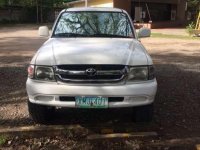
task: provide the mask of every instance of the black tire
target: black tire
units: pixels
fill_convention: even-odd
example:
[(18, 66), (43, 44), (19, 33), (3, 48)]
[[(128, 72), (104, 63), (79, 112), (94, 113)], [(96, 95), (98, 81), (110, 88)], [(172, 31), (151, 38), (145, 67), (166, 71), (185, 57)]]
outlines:
[(35, 123), (44, 124), (48, 124), (49, 122), (53, 117), (55, 110), (55, 108), (53, 107), (44, 106), (42, 105), (34, 104), (28, 101), (28, 106), (29, 114), (32, 118)]
[(151, 122), (153, 118), (154, 108), (153, 104), (149, 104), (151, 105), (148, 105), (136, 107), (133, 108), (133, 121), (136, 122)]

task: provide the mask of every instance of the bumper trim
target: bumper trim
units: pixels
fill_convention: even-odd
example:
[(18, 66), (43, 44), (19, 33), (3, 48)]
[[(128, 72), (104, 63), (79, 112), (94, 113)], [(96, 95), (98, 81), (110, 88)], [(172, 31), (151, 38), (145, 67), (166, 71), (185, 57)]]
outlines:
[[(154, 97), (144, 96), (133, 96), (135, 97), (126, 96), (125, 98), (124, 96), (124, 101), (118, 102), (109, 102), (109, 108), (115, 108), (126, 107), (130, 107), (146, 105), (153, 103), (154, 99)], [(53, 106), (57, 107), (61, 107), (76, 108), (75, 101), (64, 101), (66, 102), (61, 101), (58, 99), (56, 99), (60, 97), (58, 96), (54, 96), (54, 99), (50, 101), (40, 100), (29, 99), (30, 102), (35, 104), (42, 105)], [(45, 97), (44, 95), (43, 97)]]
[[(157, 88), (157, 84), (156, 80), (150, 81), (152, 82), (147, 82), (138, 84), (134, 84), (114, 85), (105, 86), (85, 85), (71, 85), (55, 83), (44, 83), (33, 81), (35, 80), (28, 79), (27, 82), (27, 90), (30, 103), (31, 102), (37, 104), (50, 106), (75, 108), (75, 102), (66, 102), (60, 101), (59, 97), (62, 96), (67, 96), (71, 97), (76, 96), (94, 96), (115, 97), (124, 97), (124, 101), (120, 102), (109, 102), (109, 108), (131, 107), (137, 106), (146, 105), (153, 103), (156, 94)], [(52, 97), (52, 99), (51, 100), (39, 99), (37, 98), (40, 97), (44, 97), (42, 96)]]

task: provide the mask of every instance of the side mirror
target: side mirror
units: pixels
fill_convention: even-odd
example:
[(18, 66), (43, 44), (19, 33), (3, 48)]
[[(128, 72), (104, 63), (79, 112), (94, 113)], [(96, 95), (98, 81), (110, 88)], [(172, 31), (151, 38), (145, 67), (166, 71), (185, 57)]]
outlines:
[(148, 28), (141, 28), (140, 30), (139, 28), (138, 37), (139, 38), (150, 37), (151, 35), (151, 30)]
[(39, 33), (38, 31), (39, 35), (39, 36), (46, 37), (50, 36), (49, 35), (49, 28), (46, 26), (42, 26), (40, 27), (39, 28)]

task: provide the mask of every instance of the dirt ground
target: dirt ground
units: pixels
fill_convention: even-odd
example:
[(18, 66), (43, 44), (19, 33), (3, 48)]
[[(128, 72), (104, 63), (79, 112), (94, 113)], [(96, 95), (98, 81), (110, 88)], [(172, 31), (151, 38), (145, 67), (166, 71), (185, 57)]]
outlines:
[(163, 29), (153, 29), (151, 30), (153, 34), (154, 33), (159, 33), (169, 35), (178, 35), (181, 36), (179, 35), (184, 36), (188, 36), (187, 30), (184, 28), (177, 28), (179, 29), (175, 28), (165, 28)]
[[(176, 39), (154, 38), (146, 38), (141, 40), (152, 57), (155, 64), (158, 83), (158, 91), (155, 103), (155, 116), (152, 123), (146, 124), (134, 124), (131, 120), (131, 109), (121, 109), (101, 111), (81, 110), (83, 111), (69, 110), (60, 110), (55, 114), (55, 119), (51, 124), (62, 124), (73, 125), (78, 124), (89, 130), (91, 125), (96, 127), (94, 132), (98, 132), (98, 126), (104, 126), (112, 128), (116, 128), (117, 132), (131, 132), (140, 131), (138, 132), (154, 131), (158, 133), (157, 140), (163, 140), (181, 138), (191, 138), (200, 136), (200, 65), (200, 40), (184, 40)], [(37, 34), (37, 26), (30, 26), (24, 27), (20, 26), (18, 27), (1, 27), (0, 30), (0, 128), (21, 126), (34, 125), (33, 121), (29, 118), (26, 104), (27, 98), (25, 87), (26, 78), (27, 78), (26, 68), (29, 62), (36, 51), (46, 39), (44, 38), (39, 38)], [(35, 142), (40, 143), (38, 148), (49, 149), (48, 147), (42, 146), (47, 140), (54, 141), (51, 148), (65, 149), (67, 144), (67, 148), (76, 149), (92, 149), (96, 147), (107, 149), (139, 149), (144, 141), (127, 140), (109, 141), (105, 140), (92, 143), (84, 140), (84, 137), (73, 138), (68, 141), (69, 135), (62, 137), (49, 138), (42, 137), (38, 139), (17, 139), (15, 143), (8, 145), (3, 148), (10, 149), (14, 148), (18, 145), (21, 149), (34, 148), (29, 146)], [(151, 142), (147, 140), (146, 143)], [(62, 143), (64, 143), (64, 148)]]

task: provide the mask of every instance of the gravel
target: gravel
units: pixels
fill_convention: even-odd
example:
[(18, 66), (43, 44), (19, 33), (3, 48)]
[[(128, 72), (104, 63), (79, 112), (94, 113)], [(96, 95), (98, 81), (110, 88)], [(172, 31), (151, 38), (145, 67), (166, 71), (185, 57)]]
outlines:
[[(153, 122), (148, 124), (135, 124), (131, 122), (131, 111), (128, 109), (123, 109), (100, 111), (81, 111), (61, 109), (57, 111), (55, 119), (51, 124), (78, 124), (90, 129), (87, 125), (89, 124), (97, 127), (98, 128), (100, 124), (111, 127), (118, 126), (117, 130), (127, 131), (129, 128), (134, 131), (155, 131), (159, 134), (159, 138), (164, 139), (176, 138), (193, 137), (200, 135), (200, 103), (199, 99), (200, 95), (200, 53), (199, 49), (200, 45), (200, 40), (187, 40), (156, 38), (148, 38), (142, 40), (142, 42), (148, 50), (153, 59), (155, 64), (158, 83), (158, 92), (155, 103), (155, 116)], [(27, 76), (26, 69), (27, 65), (36, 51), (46, 39), (37, 37), (36, 27), (29, 27), (25, 28), (12, 28), (11, 32), (7, 28), (0, 29), (1, 40), (0, 41), (0, 123), (0, 127), (9, 127), (35, 125), (29, 117), (26, 104), (27, 96), (25, 88), (25, 84)], [(37, 139), (13, 139), (6, 144), (6, 148), (14, 148), (17, 144), (20, 149), (93, 149), (100, 145), (105, 148), (117, 147), (125, 148), (129, 148), (130, 142), (137, 149), (140, 145), (138, 141), (134, 143), (134, 141), (127, 142), (123, 140), (111, 142), (107, 141), (96, 142), (96, 144), (92, 144), (83, 138), (77, 140), (77, 138), (68, 140), (64, 137), (42, 137)], [(17, 34), (13, 34), (14, 30)]]

